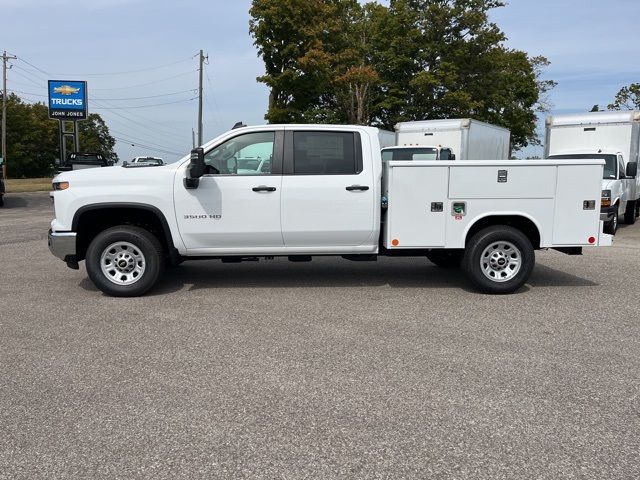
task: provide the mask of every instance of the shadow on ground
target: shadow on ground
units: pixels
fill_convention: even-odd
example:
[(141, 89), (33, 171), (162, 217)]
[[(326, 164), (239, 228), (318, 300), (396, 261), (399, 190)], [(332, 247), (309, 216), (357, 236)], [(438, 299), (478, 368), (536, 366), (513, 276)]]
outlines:
[[(149, 295), (162, 295), (179, 291), (187, 288), (191, 291), (203, 289), (228, 288), (329, 288), (338, 287), (343, 288), (376, 287), (436, 289), (448, 288), (459, 289), (472, 293), (476, 293), (460, 269), (439, 269), (420, 259), (415, 259), (414, 263), (395, 260), (362, 264), (356, 264), (346, 261), (321, 260), (317, 262), (293, 265), (283, 261), (263, 261), (229, 265), (214, 260), (208, 261), (186, 262), (178, 267), (167, 270), (158, 284)], [(532, 287), (546, 286), (561, 287), (589, 287), (598, 286), (595, 282), (538, 264), (528, 284)], [(98, 291), (86, 276), (79, 284), (86, 291)], [(517, 293), (523, 293), (529, 290), (529, 286), (525, 286)]]

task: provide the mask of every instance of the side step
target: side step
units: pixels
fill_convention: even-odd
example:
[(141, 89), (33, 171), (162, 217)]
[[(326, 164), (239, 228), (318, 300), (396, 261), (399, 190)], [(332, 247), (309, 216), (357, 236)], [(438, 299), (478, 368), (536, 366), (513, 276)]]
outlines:
[(352, 255), (343, 255), (342, 258), (350, 261), (361, 262), (366, 262), (377, 261), (378, 257), (377, 255), (373, 254), (356, 254)]

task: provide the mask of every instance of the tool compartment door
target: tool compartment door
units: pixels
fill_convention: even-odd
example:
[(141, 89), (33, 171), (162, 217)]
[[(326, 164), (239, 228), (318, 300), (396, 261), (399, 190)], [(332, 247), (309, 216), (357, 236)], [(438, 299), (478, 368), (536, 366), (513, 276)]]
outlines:
[(412, 248), (445, 247), (446, 227), (448, 179), (449, 167), (429, 166), (419, 166), (390, 166), (388, 170), (389, 174), (388, 208), (385, 241), (386, 248)]
[[(554, 216), (553, 244), (558, 246), (587, 245), (589, 237), (599, 238), (600, 220), (601, 187), (603, 172), (603, 165), (558, 165), (556, 192), (556, 200)], [(585, 209), (584, 201), (595, 201), (595, 208)]]

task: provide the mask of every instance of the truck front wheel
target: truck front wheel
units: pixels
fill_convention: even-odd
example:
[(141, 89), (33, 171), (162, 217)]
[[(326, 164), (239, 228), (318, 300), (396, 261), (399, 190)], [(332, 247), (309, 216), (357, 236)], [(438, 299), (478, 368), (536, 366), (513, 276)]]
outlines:
[(636, 218), (636, 201), (628, 201), (627, 204), (624, 217), (624, 220), (626, 224), (635, 224)]
[(474, 286), (484, 293), (499, 294), (513, 293), (525, 284), (533, 270), (535, 262), (535, 253), (531, 242), (520, 230), (507, 226), (493, 226), (480, 231), (473, 236), (468, 243), (463, 260), (462, 266)]
[(96, 236), (90, 244), (86, 253), (86, 265), (88, 276), (96, 286), (107, 295), (119, 297), (130, 297), (142, 295), (152, 288), (163, 271), (164, 265), (163, 251), (162, 246), (156, 237), (145, 229), (134, 226), (124, 225), (107, 229)]
[(605, 224), (604, 229), (604, 233), (610, 234), (611, 235), (615, 235), (617, 231), (618, 227), (618, 211), (616, 206), (615, 212), (613, 217), (610, 221)]

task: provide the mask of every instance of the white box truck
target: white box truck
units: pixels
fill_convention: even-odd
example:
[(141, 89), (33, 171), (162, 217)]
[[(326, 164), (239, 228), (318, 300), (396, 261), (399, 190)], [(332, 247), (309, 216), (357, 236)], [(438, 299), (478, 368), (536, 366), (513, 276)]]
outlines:
[[(524, 285), (534, 268), (536, 249), (554, 248), (569, 254), (579, 254), (582, 248), (611, 245), (612, 236), (603, 233), (599, 213), (603, 160), (507, 161), (382, 161), (378, 129), (345, 125), (268, 125), (233, 129), (172, 164), (134, 168), (122, 167), (64, 172), (53, 179), (55, 214), (48, 237), (50, 251), (73, 269), (85, 259), (87, 273), (96, 286), (111, 296), (132, 296), (144, 294), (156, 283), (166, 264), (189, 259), (213, 258), (229, 262), (284, 256), (295, 262), (312, 260), (312, 256), (339, 256), (352, 261), (375, 261), (379, 255), (425, 257), (440, 266), (461, 265), (473, 284), (484, 293), (510, 293)], [(270, 158), (268, 168), (238, 169), (246, 157)], [(388, 196), (388, 208), (380, 204), (384, 190)]]
[(467, 118), (463, 119), (430, 120), (402, 122), (395, 125), (396, 137), (396, 147), (413, 147), (418, 146), (450, 149), (454, 159), (459, 160), (509, 160), (510, 146), (510, 131), (505, 128)]
[(606, 160), (602, 184), (602, 208), (601, 217), (604, 222), (608, 233), (615, 233), (618, 223), (618, 215), (624, 215), (624, 222), (632, 225), (640, 214), (640, 179), (637, 174), (637, 167), (640, 149), (640, 111), (624, 111), (622, 112), (595, 112), (547, 117), (546, 124), (545, 157), (553, 159), (576, 159), (597, 158)]

